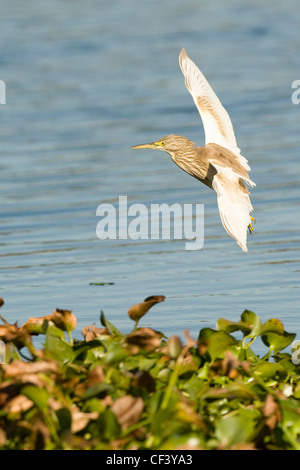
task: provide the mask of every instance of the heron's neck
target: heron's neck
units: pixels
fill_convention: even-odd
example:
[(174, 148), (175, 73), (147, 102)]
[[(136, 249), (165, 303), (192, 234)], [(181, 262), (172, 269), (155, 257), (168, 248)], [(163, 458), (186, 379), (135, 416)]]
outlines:
[(170, 152), (170, 155), (172, 159), (177, 165), (181, 167), (182, 165), (180, 164), (189, 164), (194, 161), (197, 153), (197, 147), (195, 143), (186, 139), (186, 140), (183, 145), (179, 147), (176, 151), (177, 152)]
[(207, 160), (205, 157), (205, 147), (198, 147), (193, 143), (191, 141), (191, 146), (187, 145), (184, 150), (180, 149), (172, 154), (170, 153), (172, 159), (176, 165), (184, 171), (194, 177), (198, 179), (203, 180), (204, 179), (208, 169), (208, 165)]

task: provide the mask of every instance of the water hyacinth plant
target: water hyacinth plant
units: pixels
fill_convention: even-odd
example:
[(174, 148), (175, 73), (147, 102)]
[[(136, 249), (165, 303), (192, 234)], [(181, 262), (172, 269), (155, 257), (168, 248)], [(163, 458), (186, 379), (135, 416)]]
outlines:
[[(162, 296), (153, 296), (130, 308), (128, 314), (135, 323), (133, 330), (127, 334), (121, 332), (101, 313), (99, 326), (89, 325), (82, 330), (82, 339), (72, 339), (72, 331), (76, 326), (76, 318), (71, 311), (57, 309), (52, 315), (30, 319), (21, 326), (9, 324), (1, 316), (0, 339), (6, 343), (6, 363), (0, 365), (0, 449), (86, 449), (113, 450), (178, 449), (300, 449), (300, 366), (293, 363), (291, 354), (285, 351), (295, 338), (294, 334), (286, 332), (280, 320), (271, 319), (263, 323), (255, 313), (247, 310), (243, 312), (239, 321), (235, 322), (220, 318), (215, 329), (203, 328), (195, 339), (185, 330), (183, 340), (176, 336), (166, 337), (163, 333), (148, 327), (137, 327), (137, 323), (150, 307), (166, 299)], [(254, 351), (253, 344), (260, 338), (267, 349), (261, 358)], [(35, 348), (33, 338), (36, 334), (41, 336), (43, 345), (41, 349)], [(242, 338), (237, 340), (236, 331)]]

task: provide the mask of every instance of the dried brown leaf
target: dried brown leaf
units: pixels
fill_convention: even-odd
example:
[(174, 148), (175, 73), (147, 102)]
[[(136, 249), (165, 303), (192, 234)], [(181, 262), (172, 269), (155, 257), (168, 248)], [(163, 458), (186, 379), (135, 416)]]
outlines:
[(5, 342), (10, 342), (14, 343), (17, 347), (21, 347), (25, 345), (29, 342), (30, 342), (30, 338), (28, 334), (20, 329), (17, 325), (18, 324), (14, 324), (12, 325), (7, 323), (4, 325), (0, 325), (0, 339), (4, 341)]
[[(39, 412), (34, 418), (32, 429), (33, 436), (35, 436), (35, 439), (32, 439), (32, 445), (35, 446), (37, 442), (42, 440), (39, 438), (42, 438), (43, 445), (39, 444), (42, 449), (43, 447), (47, 441), (51, 438), (51, 433), (49, 427), (46, 425), (42, 416)], [(32, 448), (35, 449), (35, 447)]]
[(143, 411), (144, 407), (144, 403), (141, 397), (136, 398), (128, 395), (126, 395), (117, 399), (114, 403), (111, 408), (118, 420), (123, 430), (133, 425), (138, 422)]
[(236, 378), (240, 375), (238, 369), (239, 368), (246, 370), (247, 362), (245, 361), (240, 361), (232, 351), (227, 351), (224, 359), (222, 360), (216, 360), (212, 365), (212, 369), (216, 371), (218, 374), (227, 375), (230, 379), (234, 380)]
[(71, 310), (67, 310), (59, 309), (57, 308), (52, 314), (49, 319), (59, 328), (64, 331), (71, 331), (76, 327), (77, 323), (77, 319)]
[(98, 364), (89, 371), (87, 375), (87, 386), (90, 387), (98, 383), (106, 382), (105, 381), (105, 376), (102, 368), (101, 365)]
[(76, 433), (80, 431), (86, 427), (90, 420), (96, 420), (98, 417), (98, 412), (94, 411), (94, 412), (85, 413), (80, 411), (77, 407), (72, 407), (71, 410), (72, 418), (72, 422), (71, 429), (73, 433)]
[(205, 426), (202, 418), (194, 409), (191, 404), (183, 400), (179, 400), (176, 406), (177, 410), (177, 416), (183, 421), (196, 425), (197, 427), (201, 427), (204, 428)]
[(48, 401), (49, 408), (55, 411), (63, 407), (63, 405), (57, 400), (52, 397), (50, 397)]
[(255, 445), (250, 443), (239, 443), (232, 446), (230, 446), (229, 450), (245, 450), (249, 451), (258, 450), (255, 447)]
[(165, 300), (165, 297), (160, 295), (161, 296), (153, 296), (147, 297), (144, 301), (144, 302), (134, 305), (129, 308), (128, 314), (129, 316), (132, 320), (137, 322), (141, 317), (145, 315), (152, 306)]
[(1, 428), (0, 429), (0, 446), (4, 446), (4, 445), (6, 442), (6, 435), (5, 431)]
[(30, 374), (46, 373), (50, 372), (57, 373), (58, 371), (58, 366), (56, 362), (52, 361), (47, 361), (27, 362), (20, 360), (15, 360), (10, 364), (4, 367), (5, 372), (4, 375), (5, 378), (13, 377), (15, 378), (23, 375)]
[(89, 325), (85, 327), (84, 327), (81, 332), (84, 337), (85, 341), (89, 341), (93, 340), (98, 337), (105, 335), (109, 335), (109, 330), (108, 332), (107, 328), (101, 328), (97, 327), (94, 325)]
[(196, 346), (197, 343), (195, 339), (193, 339), (190, 335), (189, 330), (185, 329), (187, 330), (184, 330), (184, 334), (186, 339), (186, 347), (189, 348)]
[(134, 374), (132, 380), (132, 384), (134, 387), (138, 387), (145, 388), (150, 394), (150, 392), (154, 392), (156, 388), (156, 383), (155, 381), (149, 372), (141, 370)]
[[(181, 445), (175, 447), (174, 450), (178, 451), (179, 450), (183, 450), (187, 451), (192, 450), (203, 450), (203, 448), (199, 446), (196, 442), (194, 443), (191, 437), (188, 442), (188, 443)], [(190, 444), (189, 442), (190, 440), (191, 442)]]
[(263, 414), (266, 418), (266, 425), (272, 430), (276, 427), (277, 423), (281, 421), (281, 414), (279, 406), (277, 402), (271, 394), (268, 394), (265, 401), (263, 408)]
[(4, 406), (3, 410), (8, 413), (21, 413), (26, 411), (31, 408), (35, 404), (31, 400), (23, 395), (18, 395), (12, 399)]
[(30, 317), (25, 323), (21, 325), (20, 330), (23, 331), (27, 332), (29, 334), (38, 334), (43, 333), (43, 325), (45, 321), (46, 320), (50, 320), (51, 316), (52, 315), (45, 315), (47, 316), (39, 317)]
[(108, 395), (102, 399), (100, 399), (101, 405), (105, 408), (109, 406), (112, 406), (113, 404), (113, 400), (111, 396), (109, 395)]
[(203, 356), (206, 354), (208, 347), (208, 341), (198, 341), (197, 346), (198, 350), (200, 355)]
[(0, 407), (4, 406), (7, 402), (8, 401), (19, 394), (19, 387), (12, 381), (7, 381), (0, 384)]
[(135, 345), (149, 351), (153, 350), (157, 348), (161, 345), (162, 334), (150, 328), (139, 328), (141, 329), (135, 330), (126, 337), (126, 343), (131, 345)]
[(82, 397), (87, 387), (86, 383), (84, 382), (79, 382), (81, 383), (76, 384), (74, 388), (74, 394), (77, 396)]
[(189, 354), (181, 358), (180, 356), (178, 359), (178, 364), (180, 364), (182, 366), (188, 366), (188, 370), (195, 370), (195, 372), (198, 368), (198, 366), (194, 360), (191, 354)]
[(44, 387), (46, 384), (45, 380), (42, 379), (39, 375), (35, 374), (23, 374), (18, 377), (18, 380), (22, 383), (24, 383), (29, 384), (27, 383), (33, 384), (39, 387)]

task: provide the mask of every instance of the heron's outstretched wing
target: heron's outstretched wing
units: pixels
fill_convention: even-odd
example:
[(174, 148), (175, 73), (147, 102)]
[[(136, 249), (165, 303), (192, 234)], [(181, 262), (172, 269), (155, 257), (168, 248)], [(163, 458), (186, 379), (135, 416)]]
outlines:
[(205, 133), (205, 143), (215, 143), (224, 147), (232, 151), (237, 157), (242, 165), (248, 170), (250, 170), (247, 159), (240, 154), (240, 150), (237, 146), (236, 140), (231, 120), (227, 112), (214, 92), (202, 73), (189, 57), (183, 48), (179, 57), (179, 63), (182, 71), (185, 77), (185, 83), (188, 90), (191, 94), (202, 119)]
[[(250, 213), (253, 209), (247, 189), (240, 182), (240, 176), (235, 173), (231, 168), (222, 167), (215, 163), (210, 162), (217, 171), (213, 178), (212, 185), (213, 189), (217, 192), (217, 198), (220, 215), (224, 228), (231, 237), (236, 240), (238, 244), (244, 251), (248, 251), (246, 246), (247, 240), (247, 231), (248, 227), (251, 222)], [(248, 184), (252, 184), (251, 180), (247, 180)]]

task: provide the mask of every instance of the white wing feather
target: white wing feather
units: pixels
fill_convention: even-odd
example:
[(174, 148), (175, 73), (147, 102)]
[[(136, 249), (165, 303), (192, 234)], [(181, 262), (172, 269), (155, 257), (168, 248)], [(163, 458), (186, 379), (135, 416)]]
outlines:
[(224, 147), (232, 151), (237, 157), (242, 165), (248, 170), (250, 170), (247, 159), (240, 154), (240, 149), (238, 148), (231, 120), (227, 112), (214, 92), (202, 73), (186, 53), (185, 49), (182, 49), (179, 58), (179, 63), (182, 71), (185, 77), (185, 83), (188, 90), (191, 94), (201, 117), (203, 123), (205, 134), (205, 143), (215, 143)]
[(224, 228), (231, 237), (236, 240), (238, 244), (244, 251), (248, 251), (246, 246), (247, 240), (247, 231), (248, 227), (251, 222), (250, 213), (253, 210), (248, 193), (243, 192), (239, 184), (240, 177), (234, 173), (232, 169), (223, 167), (211, 162), (217, 171), (217, 174), (213, 177), (212, 186), (217, 193), (217, 198), (220, 215)]

